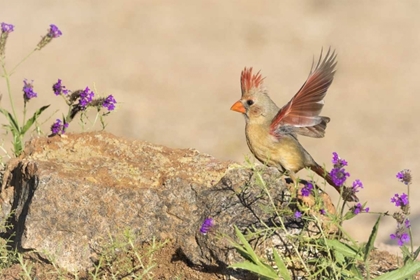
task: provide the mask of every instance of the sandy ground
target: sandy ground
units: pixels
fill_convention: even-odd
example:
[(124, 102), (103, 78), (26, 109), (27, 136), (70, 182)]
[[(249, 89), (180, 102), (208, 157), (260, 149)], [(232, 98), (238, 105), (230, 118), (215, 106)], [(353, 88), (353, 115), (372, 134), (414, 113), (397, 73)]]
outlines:
[[(284, 104), (295, 94), (307, 77), (314, 56), (318, 55), (321, 48), (331, 46), (337, 50), (339, 63), (336, 78), (328, 93), (323, 114), (332, 118), (325, 139), (300, 138), (317, 161), (330, 167), (331, 153), (335, 151), (348, 160), (351, 179), (361, 179), (366, 187), (359, 196), (362, 201), (367, 201), (371, 211), (395, 211), (389, 200), (394, 194), (406, 191), (403, 185), (396, 180), (395, 173), (404, 168), (411, 168), (414, 178), (411, 201), (416, 201), (420, 196), (420, 191), (416, 186), (420, 165), (418, 113), (420, 109), (420, 34), (420, 1), (247, 1), (130, 1), (92, 0), (54, 1), (50, 0), (4, 2), (0, 11), (0, 21), (15, 24), (15, 32), (10, 34), (7, 49), (7, 66), (13, 66), (36, 45), (51, 23), (57, 24), (64, 36), (55, 40), (42, 51), (34, 54), (12, 77), (12, 89), (21, 109), (22, 79), (33, 79), (38, 98), (30, 103), (30, 111), (45, 104), (52, 104), (48, 114), (55, 114), (44, 125), (45, 130), (66, 109), (61, 99), (52, 93), (51, 86), (59, 77), (69, 89), (74, 90), (95, 85), (99, 94), (113, 94), (119, 102), (118, 110), (109, 119), (107, 130), (115, 134), (180, 148), (192, 147), (221, 159), (243, 161), (245, 156), (250, 154), (245, 142), (243, 116), (228, 109), (240, 97), (239, 74), (245, 65), (261, 69), (271, 96), (279, 105)], [(358, 240), (366, 240), (376, 215), (364, 215), (347, 224), (349, 230)], [(387, 243), (396, 223), (389, 217), (381, 225), (379, 241)], [(419, 231), (420, 205), (412, 203), (414, 231)], [(3, 78), (0, 82), (0, 90), (3, 95), (2, 105), (9, 108), (5, 83)], [(72, 122), (70, 131), (81, 131), (80, 126)]]

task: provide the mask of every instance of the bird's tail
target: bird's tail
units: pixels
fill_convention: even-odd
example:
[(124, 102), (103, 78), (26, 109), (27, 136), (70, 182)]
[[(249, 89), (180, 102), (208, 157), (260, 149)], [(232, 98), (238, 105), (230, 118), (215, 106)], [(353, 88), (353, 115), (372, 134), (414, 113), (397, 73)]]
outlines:
[(328, 183), (329, 184), (337, 190), (337, 192), (341, 194), (343, 198), (344, 199), (349, 202), (358, 202), (359, 200), (355, 194), (355, 193), (350, 191), (346, 191), (346, 189), (341, 190), (342, 187), (335, 184), (332, 178), (328, 172), (322, 167), (320, 165), (316, 164), (317, 165), (310, 166), (311, 170), (318, 174), (320, 176), (324, 178)]

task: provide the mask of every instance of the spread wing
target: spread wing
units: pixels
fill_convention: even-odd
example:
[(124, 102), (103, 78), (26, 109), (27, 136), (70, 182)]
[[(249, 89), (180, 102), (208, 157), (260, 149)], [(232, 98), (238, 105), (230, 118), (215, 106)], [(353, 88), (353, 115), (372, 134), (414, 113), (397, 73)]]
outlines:
[(282, 131), (285, 125), (288, 129), (300, 134), (313, 137), (323, 137), (327, 123), (330, 118), (319, 116), (324, 104), (323, 98), (325, 97), (327, 91), (333, 80), (336, 63), (336, 56), (335, 52), (329, 49), (325, 57), (326, 58), (322, 58), (322, 50), (319, 60), (315, 67), (312, 66), (310, 74), (306, 81), (301, 88), (295, 95), (277, 114), (273, 119), (270, 126), (270, 133), (276, 135)]

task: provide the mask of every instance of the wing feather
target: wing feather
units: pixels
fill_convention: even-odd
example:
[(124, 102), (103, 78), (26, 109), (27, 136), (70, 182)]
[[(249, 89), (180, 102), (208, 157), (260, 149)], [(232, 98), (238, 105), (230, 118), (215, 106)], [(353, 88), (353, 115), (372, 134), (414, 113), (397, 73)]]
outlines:
[[(323, 137), (325, 132), (326, 124), (329, 120), (329, 118), (320, 116), (324, 103), (323, 99), (325, 96), (327, 91), (333, 80), (335, 71), (336, 61), (336, 52), (329, 49), (324, 59), (322, 57), (322, 51), (319, 59), (315, 67), (312, 66), (311, 71), (306, 81), (301, 88), (289, 102), (282, 108), (279, 111), (272, 121), (270, 127), (271, 134), (276, 135), (281, 131), (280, 126), (291, 126), (296, 128), (295, 133), (313, 137)], [(309, 127), (313, 127), (316, 129), (309, 129)]]

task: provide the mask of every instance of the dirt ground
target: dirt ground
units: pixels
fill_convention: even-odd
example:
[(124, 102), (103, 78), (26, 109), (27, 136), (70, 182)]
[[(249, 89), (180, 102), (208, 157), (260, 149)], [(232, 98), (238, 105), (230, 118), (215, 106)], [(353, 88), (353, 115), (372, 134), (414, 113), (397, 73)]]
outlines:
[[(170, 245), (164, 247), (155, 254), (156, 265), (148, 276), (153, 277), (150, 279), (163, 280), (187, 279), (196, 280), (212, 280), (223, 279), (222, 275), (214, 273), (210, 270), (206, 270), (201, 268), (192, 268), (188, 266), (183, 258), (175, 254), (176, 248)], [(31, 274), (32, 279), (53, 280), (60, 279), (77, 279), (75, 276), (64, 272), (61, 273), (52, 265), (41, 262), (32, 262), (28, 259), (25, 260), (32, 266), (30, 276)], [(0, 274), (1, 279), (7, 280), (26, 279), (25, 277), (19, 277), (25, 275), (20, 265), (16, 264), (9, 268), (1, 271)], [(112, 277), (106, 274), (101, 274), (100, 279), (112, 279)], [(78, 279), (93, 279), (92, 277), (80, 274)], [(133, 279), (128, 276), (122, 279)], [(140, 275), (141, 271), (137, 274)]]
[[(217, 280), (226, 279), (226, 277), (210, 269), (196, 268), (188, 266), (183, 257), (175, 254), (176, 248), (171, 245), (167, 245), (155, 254), (156, 265), (152, 270), (151, 279), (162, 280), (179, 280), (183, 279), (194, 280)], [(52, 280), (61, 279), (66, 280), (77, 279), (92, 279), (92, 277), (88, 277), (81, 275), (77, 278), (73, 275), (62, 272), (61, 274), (53, 265), (39, 262), (32, 262), (28, 259), (24, 259), (27, 263), (27, 267), (31, 267), (30, 274), (32, 279)], [(402, 260), (394, 255), (384, 251), (376, 251), (372, 251), (370, 263), (371, 277), (374, 278), (394, 269), (398, 268)], [(6, 280), (11, 280), (26, 279), (20, 265), (15, 265), (7, 269), (1, 270), (0, 275), (1, 279)], [(101, 274), (100, 279), (111, 279), (113, 278)], [(254, 280), (258, 278), (252, 277), (243, 280)], [(420, 273), (418, 273), (414, 279), (420, 279)], [(132, 279), (129, 276), (121, 279)]]
[[(332, 47), (337, 50), (339, 63), (336, 77), (328, 93), (323, 113), (332, 119), (324, 139), (300, 138), (307, 149), (319, 163), (330, 167), (331, 153), (335, 151), (348, 161), (351, 179), (361, 179), (366, 187), (358, 197), (367, 202), (372, 212), (397, 210), (389, 202), (394, 193), (407, 192), (402, 184), (397, 182), (395, 174), (406, 167), (412, 170), (415, 187), (417, 175), (420, 171), (419, 127), (417, 114), (420, 109), (420, 36), (419, 1), (215, 1), (129, 1), (94, 0), (54, 1), (48, 0), (28, 1), (18, 0), (5, 3), (0, 12), (0, 21), (15, 24), (15, 31), (9, 37), (6, 50), (7, 67), (11, 67), (34, 48), (51, 23), (55, 24), (63, 31), (63, 36), (55, 40), (43, 50), (29, 58), (12, 77), (11, 88), (21, 110), (22, 104), (20, 99), (23, 78), (33, 80), (38, 97), (29, 104), (29, 113), (45, 104), (52, 104), (43, 127), (45, 131), (66, 109), (63, 101), (52, 93), (51, 87), (60, 77), (68, 89), (75, 90), (89, 86), (102, 95), (113, 94), (118, 102), (118, 110), (109, 117), (107, 130), (115, 134), (179, 148), (192, 147), (221, 159), (243, 161), (249, 153), (244, 136), (244, 119), (238, 114), (228, 109), (240, 97), (239, 76), (244, 66), (261, 69), (271, 96), (279, 104), (285, 104), (300, 87), (309, 73), (313, 56), (317, 56), (322, 48)], [(358, 217), (353, 223), (348, 223), (347, 228), (356, 239), (365, 241), (376, 218), (375, 213)], [(395, 221), (389, 219), (382, 222), (378, 240), (389, 250), (394, 250), (388, 236), (395, 231)], [(418, 225), (420, 204), (411, 204), (413, 232), (420, 230)], [(0, 79), (2, 106), (10, 109), (5, 80)], [(420, 190), (414, 187), (411, 192), (413, 202), (420, 197)], [(73, 122), (69, 131), (82, 131), (81, 127)], [(4, 136), (5, 143), (11, 140), (9, 136)]]

